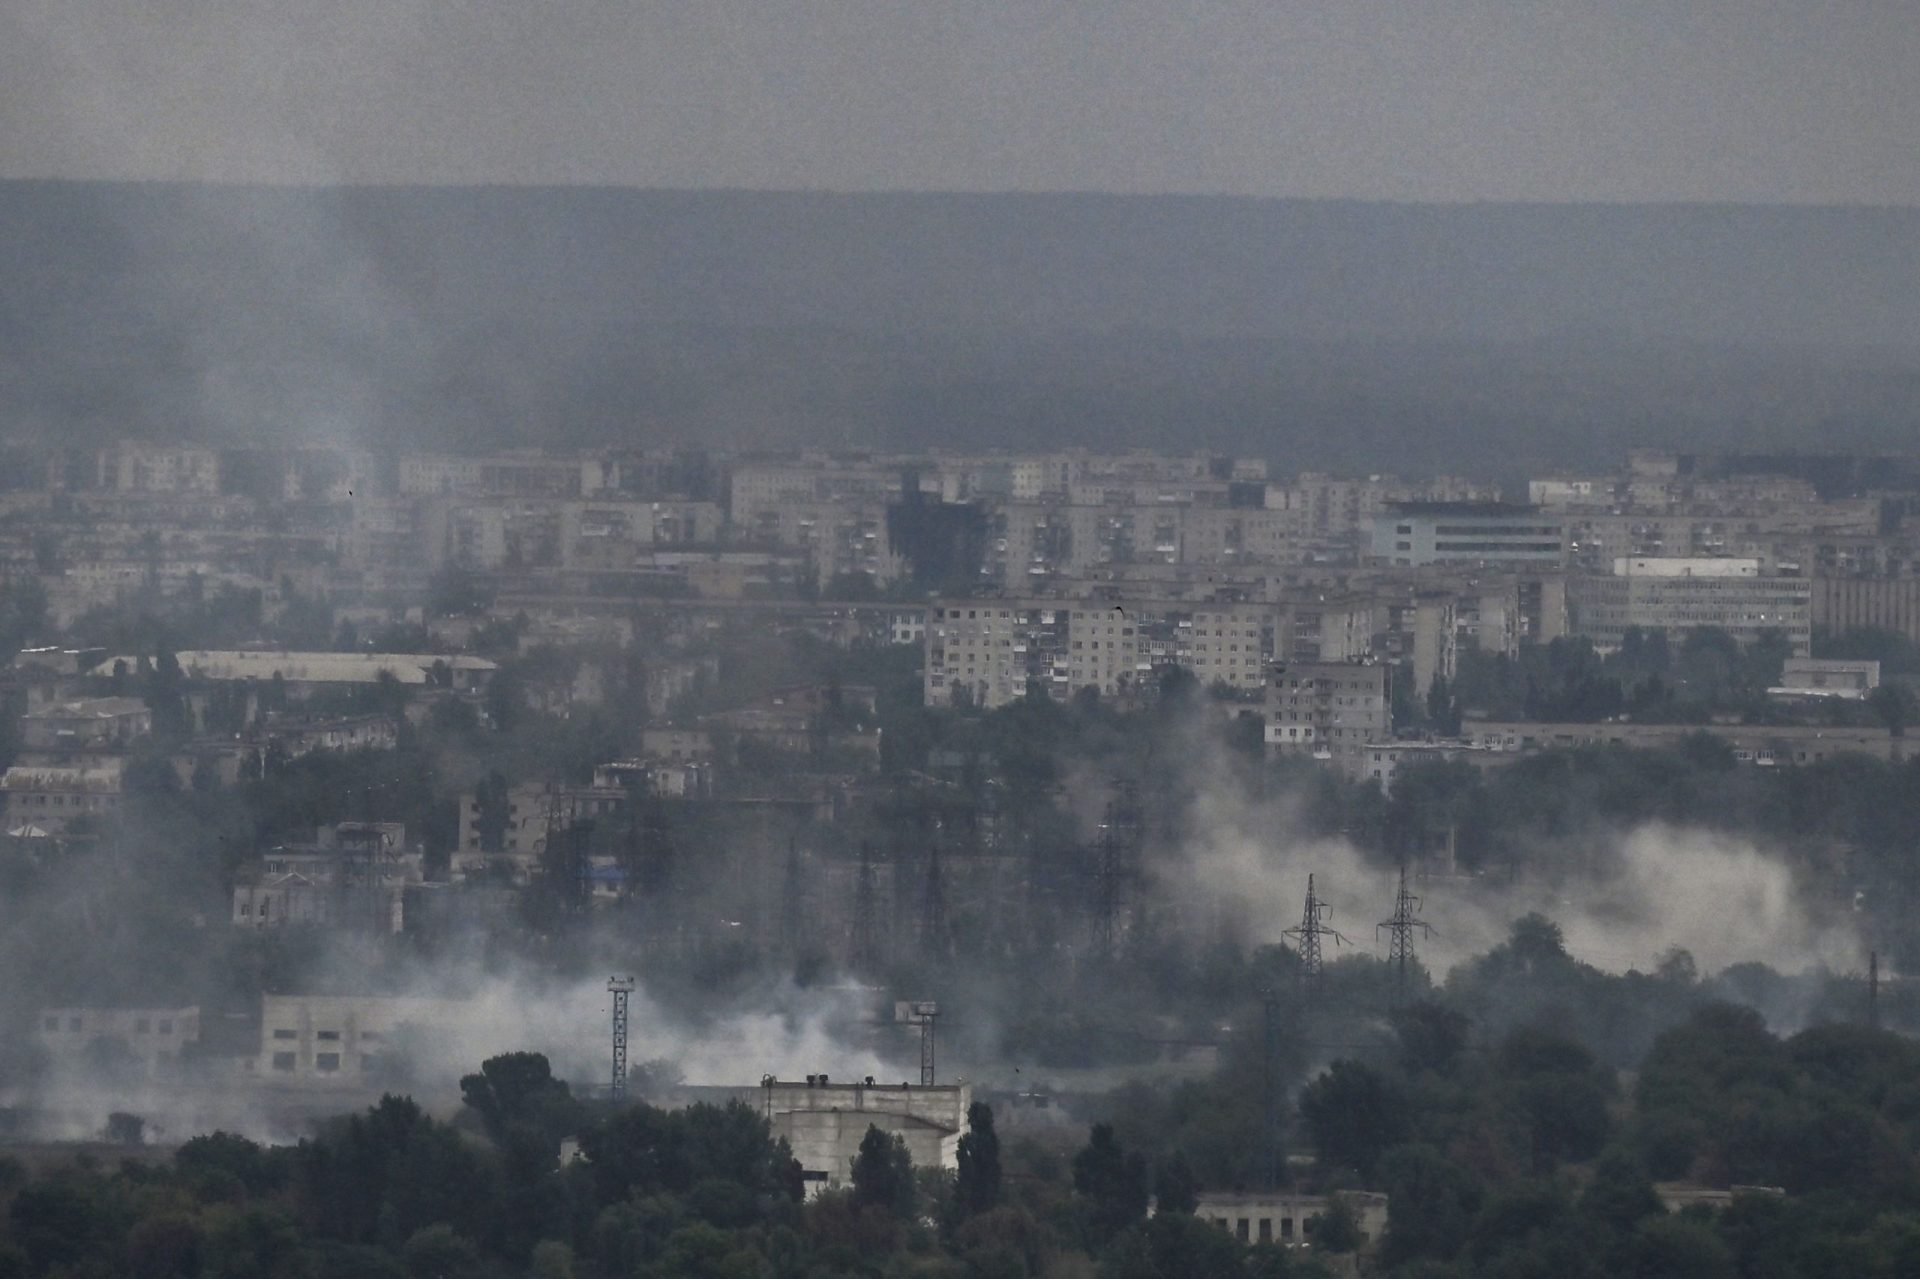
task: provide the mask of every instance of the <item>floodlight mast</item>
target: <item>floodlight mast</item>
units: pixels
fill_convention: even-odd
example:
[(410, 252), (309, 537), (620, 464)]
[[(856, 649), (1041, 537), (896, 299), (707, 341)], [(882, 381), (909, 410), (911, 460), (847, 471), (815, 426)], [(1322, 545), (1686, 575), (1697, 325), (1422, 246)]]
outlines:
[(629, 996), (635, 988), (635, 979), (631, 976), (616, 976), (609, 979), (606, 989), (612, 994), (612, 1063), (610, 1096), (615, 1103), (624, 1102), (627, 1094), (627, 1065)]

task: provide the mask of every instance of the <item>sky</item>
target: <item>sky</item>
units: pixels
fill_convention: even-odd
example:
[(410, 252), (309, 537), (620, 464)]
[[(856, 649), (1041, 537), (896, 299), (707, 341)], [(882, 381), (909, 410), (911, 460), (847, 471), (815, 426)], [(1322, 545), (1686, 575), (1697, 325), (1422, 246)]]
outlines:
[(742, 0), (0, 0), (0, 176), (289, 183), (538, 183), (844, 190), (1072, 190), (1439, 201), (1713, 201), (1920, 205), (1920, 0), (1321, 0), (990, 1)]

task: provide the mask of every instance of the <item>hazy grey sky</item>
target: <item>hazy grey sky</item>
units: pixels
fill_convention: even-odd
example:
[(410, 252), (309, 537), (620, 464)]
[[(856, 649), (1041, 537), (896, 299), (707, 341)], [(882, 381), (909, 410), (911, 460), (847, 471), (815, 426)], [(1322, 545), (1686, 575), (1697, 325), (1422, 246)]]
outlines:
[(1920, 204), (1920, 0), (1663, 0), (1323, 0), (947, 3), (516, 0), (0, 0), (0, 175), (285, 181), (582, 182), (656, 186), (1185, 192), (1420, 200), (1728, 200)]

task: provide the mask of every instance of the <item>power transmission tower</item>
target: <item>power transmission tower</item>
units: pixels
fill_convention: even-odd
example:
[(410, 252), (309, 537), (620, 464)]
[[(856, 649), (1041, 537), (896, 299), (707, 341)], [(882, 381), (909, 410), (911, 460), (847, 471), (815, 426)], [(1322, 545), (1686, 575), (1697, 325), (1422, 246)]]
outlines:
[(636, 984), (631, 976), (610, 978), (606, 987), (612, 996), (612, 1065), (610, 1094), (616, 1105), (626, 1099), (627, 1085), (628, 1010), (629, 997)]
[(1139, 834), (1139, 812), (1131, 779), (1116, 779), (1116, 795), (1107, 805), (1095, 853), (1093, 909), (1093, 948), (1099, 958), (1110, 958), (1116, 949), (1118, 917), (1121, 911), (1125, 880), (1132, 870)]
[(1406, 867), (1403, 861), (1400, 869), (1398, 889), (1391, 918), (1376, 925), (1376, 938), (1380, 930), (1387, 930), (1389, 937), (1389, 964), (1393, 970), (1394, 1000), (1397, 1004), (1406, 997), (1411, 965), (1415, 957), (1414, 935), (1416, 931), (1431, 937), (1431, 927), (1417, 917), (1422, 899), (1411, 893), (1408, 885)]
[(1331, 908), (1317, 897), (1313, 875), (1310, 874), (1301, 925), (1283, 930), (1283, 935), (1294, 940), (1300, 961), (1300, 978), (1303, 989), (1310, 992), (1317, 988), (1322, 975), (1322, 938), (1331, 938), (1336, 945), (1345, 944), (1348, 940), (1325, 922), (1331, 918)]
[(860, 847), (854, 898), (850, 962), (855, 969), (871, 970), (878, 964), (877, 910), (874, 867), (871, 845), (863, 840)]

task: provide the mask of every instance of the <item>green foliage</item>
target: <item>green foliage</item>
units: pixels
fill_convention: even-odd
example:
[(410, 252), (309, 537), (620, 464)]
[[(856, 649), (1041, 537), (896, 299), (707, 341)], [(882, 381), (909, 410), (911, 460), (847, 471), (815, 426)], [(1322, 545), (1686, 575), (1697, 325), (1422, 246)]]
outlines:
[(1303, 1089), (1297, 1104), (1323, 1166), (1354, 1169), (1364, 1182), (1371, 1182), (1382, 1154), (1408, 1138), (1410, 1125), (1409, 1106), (1404, 1093), (1394, 1082), (1364, 1064), (1341, 1059)]
[(1149, 1197), (1146, 1160), (1138, 1153), (1126, 1151), (1116, 1139), (1111, 1125), (1095, 1124), (1091, 1130), (1088, 1143), (1073, 1159), (1073, 1187), (1084, 1203), (1089, 1232), (1094, 1241), (1104, 1241), (1131, 1227), (1145, 1216)]
[(914, 1217), (917, 1196), (911, 1159), (903, 1138), (870, 1125), (852, 1162), (851, 1173), (854, 1203), (859, 1207), (878, 1209), (892, 1214), (902, 1220), (910, 1220)]

